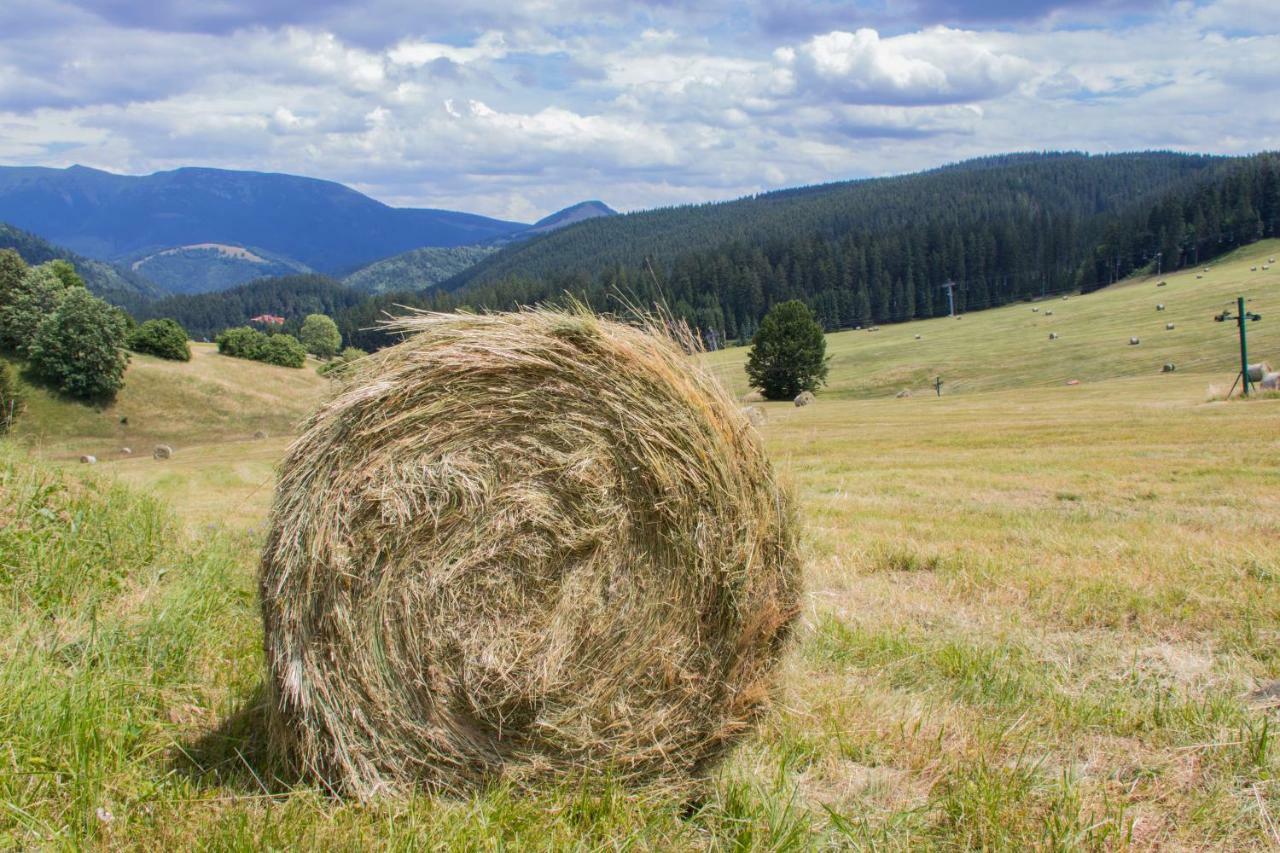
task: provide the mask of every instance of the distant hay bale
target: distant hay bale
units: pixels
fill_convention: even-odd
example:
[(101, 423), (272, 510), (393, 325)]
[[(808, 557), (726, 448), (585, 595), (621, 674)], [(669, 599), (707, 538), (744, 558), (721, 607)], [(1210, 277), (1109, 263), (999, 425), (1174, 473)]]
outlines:
[(1255, 272), (1259, 269), (1258, 268), (1257, 266), (1251, 266), (1250, 269), (1251, 272)]
[(1176, 366), (1172, 363), (1165, 363), (1162, 367), (1162, 373), (1168, 373), (1176, 371)]
[(1203, 277), (1202, 275), (1198, 274), (1196, 276), (1197, 279), (1202, 279)]
[(164, 444), (160, 444), (155, 446), (153, 450), (153, 458), (159, 460), (167, 460), (173, 455), (174, 451), (172, 447)]
[(1168, 330), (1174, 330), (1175, 328), (1175, 324), (1171, 322), (1167, 323), (1166, 322), (1165, 329)]
[(1266, 374), (1271, 372), (1271, 368), (1269, 364), (1265, 362), (1253, 363), (1248, 365), (1248, 378), (1250, 382), (1260, 382)]
[(899, 399), (908, 398), (912, 397), (912, 392), (908, 389), (902, 389), (894, 396)]
[(754, 389), (744, 394), (739, 398), (740, 402), (747, 403), (752, 403), (763, 402), (765, 398), (761, 392)]
[(1158, 282), (1156, 286), (1159, 287), (1163, 287), (1167, 285), (1167, 281), (1161, 280), (1163, 281)]
[(1079, 379), (1071, 379), (1066, 382), (1066, 386), (1076, 386), (1081, 384)]
[(915, 340), (920, 340), (922, 339), (922, 335), (918, 334), (915, 334), (914, 337)]
[(1054, 332), (1050, 332), (1049, 335), (1049, 340), (1051, 341), (1056, 340), (1060, 337), (1059, 336), (1058, 334)]
[(1269, 372), (1263, 376), (1259, 383), (1260, 389), (1273, 391), (1280, 390), (1280, 372)]
[(253, 438), (256, 440), (262, 440), (268, 438), (268, 433), (261, 430), (259, 430), (254, 432)]
[(1045, 313), (1046, 316), (1053, 316), (1054, 312), (1053, 310), (1046, 310)]
[(86, 454), (79, 457), (79, 462), (83, 464), (96, 464), (97, 460), (95, 456)]
[(742, 409), (743, 414), (747, 417), (751, 424), (755, 426), (763, 426), (767, 421), (767, 416), (765, 410), (758, 406), (749, 406)]
[(1069, 297), (1068, 295), (1063, 295), (1061, 298), (1062, 301), (1068, 301)]
[(809, 405), (817, 400), (815, 396), (811, 391), (803, 391), (795, 397), (793, 402), (795, 406), (800, 407)]
[(1037, 307), (1032, 307), (1031, 310), (1033, 313), (1037, 313), (1039, 310), (1039, 308)]
[(1128, 340), (1130, 345), (1139, 345), (1141, 340), (1137, 337), (1132, 337)]
[(1157, 312), (1161, 312), (1165, 310), (1165, 305), (1162, 303), (1158, 303), (1156, 307)]
[(411, 337), (368, 357), (307, 423), (282, 464), (259, 575), (268, 670), (272, 751), (332, 791), (364, 799), (412, 788), (461, 793), (496, 780), (520, 789), (563, 778), (608, 779), (647, 790), (683, 792), (696, 786), (764, 708), (799, 599), (799, 557), (792, 499), (778, 485), (757, 434), (725, 391), (664, 334), (590, 316), (538, 310), (494, 315), (413, 315), (393, 327)]
[(122, 447), (120, 451), (121, 455), (132, 455), (133, 451), (130, 447)]

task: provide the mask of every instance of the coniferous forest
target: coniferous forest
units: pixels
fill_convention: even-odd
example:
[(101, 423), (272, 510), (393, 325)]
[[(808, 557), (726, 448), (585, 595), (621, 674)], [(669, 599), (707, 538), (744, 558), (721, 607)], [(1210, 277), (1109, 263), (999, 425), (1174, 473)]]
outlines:
[(594, 219), (506, 248), (432, 289), (365, 296), (321, 275), (260, 280), (223, 293), (176, 297), (150, 303), (139, 316), (174, 317), (196, 336), (211, 336), (258, 313), (334, 315), (347, 342), (372, 350), (393, 341), (377, 324), (407, 307), (431, 310), (498, 309), (573, 298), (605, 312), (661, 304), (702, 330), (709, 343), (748, 338), (771, 305), (791, 299), (804, 300), (827, 330), (942, 315), (951, 310), (943, 284), (953, 281), (957, 313), (1053, 294), (1102, 287), (1141, 269), (1171, 270), (1199, 263), (1254, 239), (1280, 235), (1280, 154), (1227, 158), (1157, 152), (1119, 155), (1035, 154), (990, 157), (913, 175), (793, 189), (724, 203), (686, 206)]
[(770, 305), (793, 298), (805, 301), (828, 330), (935, 316), (949, 312), (944, 282), (954, 282), (957, 313), (1061, 292), (1096, 289), (1144, 267), (1155, 267), (1157, 251), (1164, 271), (1201, 262), (1245, 242), (1280, 233), (1280, 155), (1223, 158), (1165, 153), (1109, 155), (1047, 154), (992, 157), (915, 175), (789, 190), (727, 203), (671, 208), (590, 221), (503, 251), (428, 293), (387, 295), (341, 313), (342, 332), (359, 347), (376, 348), (389, 340), (374, 324), (397, 304), (436, 310), (506, 308), (572, 296), (602, 311), (661, 302), (716, 341), (748, 338)]

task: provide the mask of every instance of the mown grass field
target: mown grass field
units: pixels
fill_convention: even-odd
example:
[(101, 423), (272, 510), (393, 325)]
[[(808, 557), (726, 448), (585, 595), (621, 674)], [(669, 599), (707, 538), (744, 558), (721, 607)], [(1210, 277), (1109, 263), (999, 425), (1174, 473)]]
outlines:
[[(461, 801), (422, 796), (365, 806), (333, 801), (321, 790), (275, 778), (263, 752), (257, 701), (262, 667), (254, 585), (255, 560), (274, 462), (288, 439), (274, 422), (269, 440), (245, 441), (260, 422), (255, 409), (211, 419), (208, 437), (172, 402), (166, 408), (189, 437), (169, 464), (136, 458), (88, 467), (63, 462), (98, 434), (37, 409), (19, 439), (39, 435), (50, 465), (8, 448), (0, 464), (0, 716), (0, 846), (252, 849), (267, 847), (442, 849), (1275, 849), (1280, 834), (1280, 398), (1209, 402), (1209, 386), (1230, 386), (1236, 358), (1232, 330), (1209, 319), (1240, 291), (1265, 318), (1251, 330), (1256, 356), (1280, 363), (1280, 286), (1247, 269), (1280, 249), (1268, 244), (1202, 272), (1122, 285), (1101, 293), (967, 316), (831, 336), (832, 386), (812, 407), (768, 403), (764, 439), (802, 499), (808, 556), (806, 604), (773, 711), (693, 804), (636, 798), (597, 779), (525, 799), (498, 788)], [(256, 366), (255, 406), (295, 417), (324, 389), (309, 372)], [(709, 356), (726, 381), (738, 383), (744, 351)], [(207, 368), (228, 383), (241, 364), (209, 354)], [(947, 383), (940, 399), (927, 386), (939, 372)], [(111, 422), (110, 409), (84, 423)]]

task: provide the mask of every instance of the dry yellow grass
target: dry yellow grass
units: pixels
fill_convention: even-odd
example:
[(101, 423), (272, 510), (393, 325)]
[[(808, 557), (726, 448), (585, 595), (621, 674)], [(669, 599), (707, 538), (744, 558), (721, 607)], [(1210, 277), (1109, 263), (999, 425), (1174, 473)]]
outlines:
[[(1128, 325), (1148, 320), (1142, 283), (1061, 303), (1090, 317), (1120, 311), (1064, 364), (1015, 359), (1040, 343), (1043, 328), (988, 351), (983, 330), (1011, 335), (1035, 319), (1023, 305), (943, 323), (976, 328), (936, 352), (959, 394), (892, 399), (914, 328), (834, 338), (833, 391), (806, 408), (771, 403), (761, 433), (775, 463), (796, 485), (805, 521), (806, 593), (798, 639), (784, 665), (781, 697), (761, 732), (737, 749), (709, 799), (696, 809), (604, 792), (554, 791), (528, 800), (501, 791), (464, 801), (419, 796), (372, 806), (337, 805), (312, 788), (275, 789), (268, 800), (252, 774), (252, 725), (226, 725), (208, 749), (211, 728), (252, 703), (262, 668), (252, 590), (254, 540), (217, 576), (175, 573), (129, 594), (131, 620), (159, 619), (179, 591), (220, 605), (185, 619), (201, 635), (191, 648), (192, 669), (155, 686), (157, 707), (197, 708), (159, 726), (131, 752), (116, 745), (124, 726), (105, 722), (97, 734), (111, 750), (96, 796), (120, 805), (110, 840), (137, 846), (238, 845), (525, 847), (544, 849), (790, 849), (852, 847), (883, 849), (1274, 849), (1280, 845), (1280, 706), (1258, 690), (1280, 679), (1280, 398), (1208, 403), (1209, 385), (1230, 386), (1235, 355), (1230, 330), (1201, 315), (1242, 287), (1254, 287), (1257, 355), (1279, 362), (1280, 292), (1231, 276), (1247, 255), (1214, 265), (1194, 294), (1172, 276), (1149, 320), (1161, 323), (1185, 299), (1196, 336), (1179, 356), (1127, 346)], [(201, 497), (198, 513), (256, 523), (261, 518), (238, 486)], [(51, 793), (12, 800), (52, 827), (74, 824), (81, 813)], [(195, 788), (152, 758), (179, 744), (205, 771)], [(162, 469), (131, 463), (100, 465), (144, 484)], [(712, 363), (736, 382), (744, 351), (715, 353)], [(12, 839), (50, 838), (13, 817)], [(263, 470), (280, 442), (259, 445)], [(1177, 374), (1158, 375), (1163, 360), (1179, 361)], [(75, 636), (81, 622), (62, 620), (57, 630)], [(82, 684), (105, 683), (87, 663)], [(1067, 373), (1080, 373), (1083, 385), (1063, 386)], [(218, 464), (195, 474), (217, 480)]]

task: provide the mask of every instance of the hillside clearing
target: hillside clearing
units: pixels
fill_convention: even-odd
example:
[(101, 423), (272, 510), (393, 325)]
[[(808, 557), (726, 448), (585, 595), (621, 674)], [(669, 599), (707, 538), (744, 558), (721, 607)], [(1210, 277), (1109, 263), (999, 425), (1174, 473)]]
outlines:
[[(1280, 676), (1280, 398), (1207, 403), (1208, 385), (1229, 386), (1237, 358), (1232, 331), (1209, 318), (1240, 290), (1265, 318), (1250, 331), (1257, 357), (1280, 361), (1276, 288), (1249, 277), (1250, 258), (1278, 250), (1272, 242), (1157, 288), (1141, 281), (1053, 306), (1068, 350), (1049, 351), (1044, 315), (1019, 304), (983, 314), (831, 336), (832, 387), (808, 408), (769, 403), (762, 432), (778, 468), (794, 482), (803, 506), (808, 554), (804, 611), (773, 714), (727, 764), (700, 805), (633, 798), (603, 783), (521, 799), (501, 789), (459, 801), (421, 796), (362, 808), (270, 776), (255, 707), (263, 666), (253, 578), (272, 465), (289, 439), (283, 428), (259, 443), (243, 440), (259, 427), (246, 412), (202, 416), (222, 387), (281, 418), (301, 416), (325, 387), (312, 373), (200, 355), (186, 384), (159, 380), (183, 367), (135, 360), (126, 394), (177, 387), (166, 406), (142, 407), (140, 426), (169, 412), (180, 453), (167, 464), (141, 458), (55, 473), (6, 454), (0, 472), (8, 513), (0, 527), (0, 559), (11, 604), (0, 623), (0, 729), (6, 746), (0, 776), (0, 845), (257, 848), (274, 846), (583, 849), (1034, 848), (1271, 849), (1280, 815), (1280, 707), (1264, 693)], [(111, 411), (74, 420), (52, 399), (25, 426), (56, 459), (67, 459), (115, 424)], [(187, 532), (155, 501), (107, 485), (115, 474), (175, 503)], [(727, 381), (738, 382), (744, 349), (709, 356)], [(937, 369), (946, 381), (943, 397), (891, 398), (903, 386), (923, 390)], [(1187, 338), (1160, 342), (1166, 320)]]

